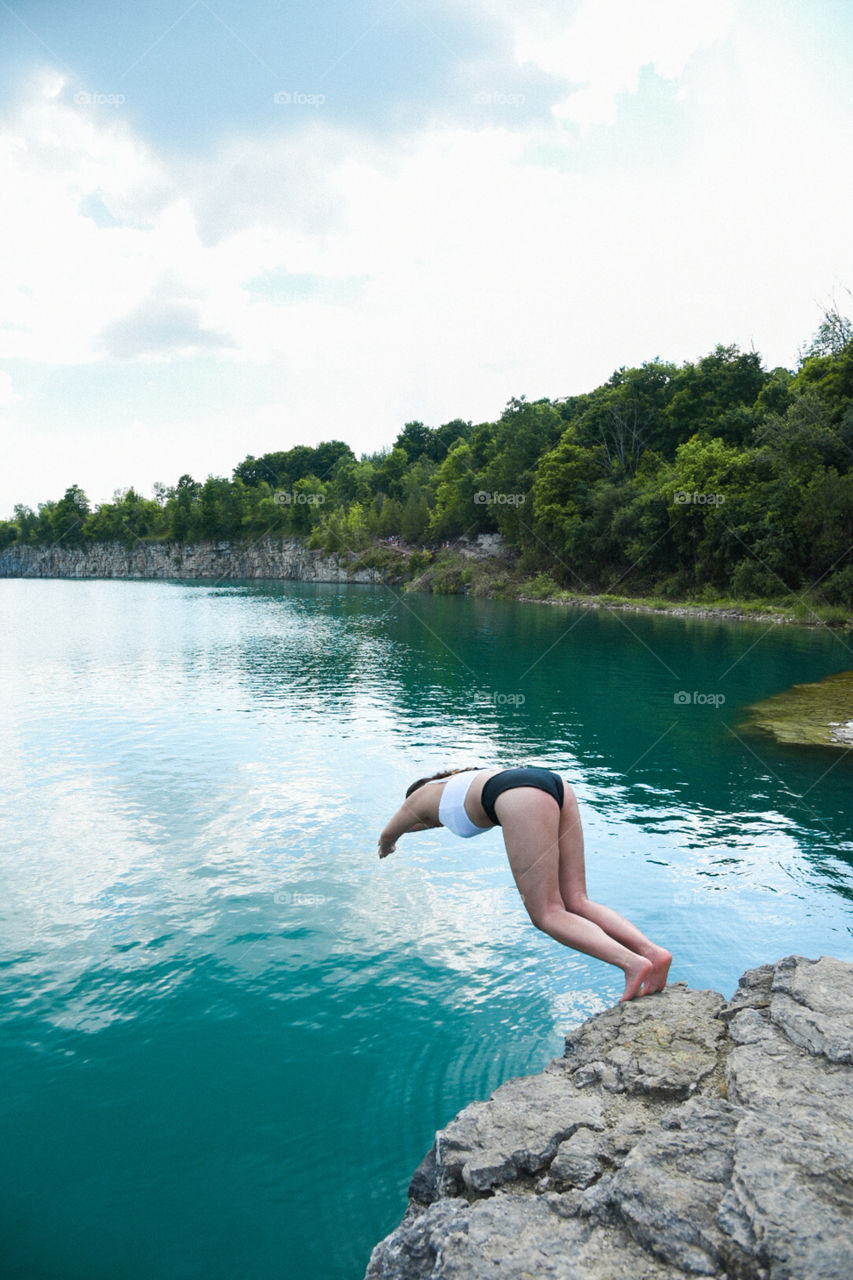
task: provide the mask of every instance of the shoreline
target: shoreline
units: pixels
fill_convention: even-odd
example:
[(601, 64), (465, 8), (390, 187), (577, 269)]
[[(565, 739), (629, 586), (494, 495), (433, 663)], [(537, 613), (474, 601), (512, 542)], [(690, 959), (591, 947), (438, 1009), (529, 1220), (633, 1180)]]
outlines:
[[(829, 626), (819, 618), (796, 618), (777, 611), (752, 611), (731, 607), (715, 606), (685, 601), (674, 601), (670, 604), (649, 604), (642, 601), (632, 601), (629, 597), (612, 600), (597, 596), (575, 596), (565, 599), (553, 597), (537, 597), (520, 594), (514, 598), (521, 602), (570, 607), (601, 609), (679, 617), (692, 617), (723, 621), (744, 621), (761, 623), (786, 624), (814, 627)], [(852, 618), (848, 625), (853, 625)]]
[(325, 550), (296, 538), (186, 544), (168, 543), (94, 543), (84, 547), (39, 547), (16, 544), (0, 551), (0, 578), (50, 578), (84, 580), (108, 580), (277, 581), (327, 582), (387, 585), (408, 593), (451, 594), (568, 608), (598, 609), (717, 621), (799, 626), (844, 631), (853, 629), (853, 611), (839, 606), (811, 605), (802, 600), (793, 606), (761, 601), (668, 599), (654, 596), (617, 596), (604, 592), (586, 595), (562, 590), (542, 572), (523, 578), (512, 554), (497, 535), (482, 535), (472, 542), (463, 538), (439, 548), (379, 542), (359, 550)]

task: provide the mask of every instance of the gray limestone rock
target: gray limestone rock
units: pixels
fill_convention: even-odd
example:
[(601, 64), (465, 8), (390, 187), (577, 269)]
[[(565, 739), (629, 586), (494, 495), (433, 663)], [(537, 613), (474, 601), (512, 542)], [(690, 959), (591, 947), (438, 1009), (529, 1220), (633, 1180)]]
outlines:
[(552, 1184), (562, 1189), (570, 1187), (584, 1188), (598, 1180), (608, 1163), (608, 1151), (600, 1136), (588, 1128), (581, 1128), (570, 1138), (560, 1144), (548, 1171)]
[(579, 1217), (567, 1217), (561, 1212), (560, 1197), (528, 1197), (501, 1192), (489, 1199), (471, 1204), (457, 1198), (438, 1202), (411, 1223), (407, 1233), (394, 1233), (374, 1249), (364, 1280), (421, 1280), (424, 1276), (447, 1280), (493, 1280), (497, 1276), (523, 1277), (527, 1280), (615, 1280), (623, 1276), (632, 1280), (686, 1280), (686, 1273), (646, 1254), (623, 1230), (603, 1233)]
[(770, 1019), (782, 1028), (790, 1040), (816, 1054), (821, 1054), (836, 1062), (853, 1064), (853, 990), (845, 979), (850, 967), (830, 957), (822, 957), (815, 962), (799, 957), (790, 957), (776, 966), (770, 1003)]
[(201, 543), (191, 545), (136, 542), (129, 545), (118, 542), (94, 543), (82, 549), (57, 545), (49, 547), (13, 546), (0, 551), (0, 577), (89, 578), (110, 578), (223, 581), (237, 579), (263, 579), (317, 582), (379, 582), (382, 576), (376, 569), (351, 567), (355, 557), (348, 555), (329, 555), (310, 549), (299, 539), (269, 537), (246, 543), (239, 542)]
[(722, 1233), (717, 1221), (720, 1203), (731, 1179), (733, 1138), (741, 1113), (724, 1099), (696, 1099), (670, 1112), (635, 1145), (614, 1177), (600, 1189), (596, 1207), (601, 1222), (613, 1218), (625, 1224), (634, 1239), (647, 1251), (693, 1274), (714, 1276), (722, 1269)]
[(400, 1227), (374, 1249), (366, 1280), (475, 1280), (488, 1276), (565, 1280), (673, 1280), (704, 1275), (716, 1280), (850, 1280), (853, 1263), (853, 965), (832, 959), (789, 958), (745, 973), (732, 1000), (676, 984), (660, 995), (629, 1002), (590, 1019), (567, 1038), (565, 1056), (550, 1063), (540, 1075), (509, 1081), (486, 1102), (471, 1103), (441, 1133), (411, 1182), (409, 1208)]
[(434, 1151), (436, 1189), (442, 1196), (464, 1193), (479, 1194), (538, 1173), (551, 1163), (561, 1143), (582, 1127), (603, 1129), (602, 1106), (597, 1096), (579, 1090), (565, 1073), (546, 1071), (539, 1075), (511, 1080), (496, 1090), (489, 1101), (471, 1103), (443, 1130), (436, 1135)]
[(738, 1011), (744, 1008), (765, 1008), (769, 1005), (774, 975), (774, 965), (767, 964), (745, 972), (740, 979), (738, 987), (731, 1000), (724, 1005), (719, 1015), (725, 1022), (734, 1017)]
[(712, 991), (691, 991), (682, 983), (675, 983), (656, 999), (646, 998), (626, 1003), (594, 1017), (567, 1038), (565, 1056), (573, 1070), (575, 1082), (580, 1086), (599, 1084), (606, 1090), (634, 1094), (655, 1094), (672, 1098), (689, 1096), (717, 1067), (717, 1051), (726, 1029), (715, 1019), (724, 1003), (722, 996)]

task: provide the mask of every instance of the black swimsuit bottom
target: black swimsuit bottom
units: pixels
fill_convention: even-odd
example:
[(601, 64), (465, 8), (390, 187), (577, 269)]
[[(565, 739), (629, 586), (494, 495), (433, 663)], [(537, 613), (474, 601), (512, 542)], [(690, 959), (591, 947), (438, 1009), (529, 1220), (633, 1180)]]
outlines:
[(501, 771), (488, 779), (483, 785), (481, 797), (481, 804), (488, 817), (494, 824), (500, 825), (495, 809), (495, 801), (503, 792), (520, 787), (529, 787), (541, 790), (552, 796), (562, 809), (564, 794), (564, 784), (561, 776), (547, 769), (539, 767), (518, 767)]

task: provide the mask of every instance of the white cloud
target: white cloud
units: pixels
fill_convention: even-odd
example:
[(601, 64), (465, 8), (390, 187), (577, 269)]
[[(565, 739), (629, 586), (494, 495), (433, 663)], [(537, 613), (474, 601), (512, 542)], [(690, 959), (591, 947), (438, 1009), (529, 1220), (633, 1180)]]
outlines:
[[(163, 169), (120, 120), (104, 118), (62, 100), (63, 81), (54, 76), (44, 76), (0, 137), (0, 172), (5, 190), (14, 191), (17, 199), (4, 201), (0, 215), (0, 237), (12, 251), (4, 274), (9, 307), (0, 318), (5, 327), (4, 355), (63, 363), (90, 360), (94, 352), (93, 339), (106, 322), (127, 307), (128, 298), (143, 297), (150, 281), (152, 251), (163, 253), (162, 241), (152, 231), (163, 224), (156, 211), (164, 205), (166, 184)], [(134, 224), (101, 229), (79, 206), (94, 193), (120, 222), (130, 215)]]
[(212, 164), (208, 159), (188, 167), (185, 184), (194, 194), (194, 211), (201, 240), (205, 245), (214, 246), (233, 236), (254, 229), (284, 231), (296, 239), (330, 237), (338, 231), (346, 211), (347, 193), (341, 178), (354, 154), (362, 162), (382, 153), (364, 137), (311, 121), (298, 132), (255, 138), (242, 137), (223, 147)]
[[(789, 175), (773, 171), (782, 140), (771, 135), (745, 155), (737, 101), (709, 104), (700, 72), (685, 78), (683, 115), (700, 132), (683, 165), (666, 174), (624, 166), (589, 172), (576, 149), (564, 165), (536, 162), (537, 144), (555, 142), (542, 128), (435, 128), (383, 146), (315, 123), (296, 135), (232, 141), (214, 158), (179, 169), (157, 159), (113, 116), (85, 115), (52, 90), (22, 110), (5, 148), (8, 183), (20, 193), (0, 234), (16, 248), (7, 282), (17, 294), (17, 305), (5, 316), (7, 353), (35, 360), (73, 363), (142, 355), (166, 359), (218, 348), (226, 360), (280, 361), (291, 391), (323, 400), (327, 386), (346, 387), (357, 416), (360, 393), (375, 405), (376, 369), (386, 397), (449, 403), (428, 381), (457, 388), (464, 408), (513, 392), (560, 394), (609, 373), (608, 362), (667, 351), (667, 324), (655, 340), (647, 322), (659, 299), (690, 295), (694, 329), (711, 313), (722, 341), (738, 318), (731, 306), (750, 278), (765, 276), (810, 216), (812, 192), (791, 193)], [(677, 24), (669, 0), (655, 0), (657, 19), (668, 31), (654, 59), (667, 72), (680, 68), (711, 27)], [(615, 0), (582, 7), (571, 27), (593, 67), (605, 63), (599, 47)], [(253, 282), (275, 273), (315, 278), (319, 287), (283, 307), (257, 291)], [(625, 55), (596, 83), (605, 93), (628, 83), (640, 60), (655, 53), (653, 32), (630, 58)], [(759, 73), (752, 105), (753, 129), (764, 129), (780, 86)], [(747, 186), (750, 169), (761, 172), (763, 187)], [(110, 215), (93, 220), (93, 196)], [(787, 216), (770, 220), (776, 198)], [(494, 368), (504, 369), (503, 386), (495, 386)], [(823, 291), (835, 281), (823, 277), (813, 287)], [(774, 164), (762, 163), (769, 144)]]
[(651, 66), (661, 78), (673, 80), (681, 77), (697, 50), (721, 38), (730, 27), (734, 9), (733, 0), (721, 0), (713, 5), (686, 3), (682, 0), (585, 0), (569, 27), (521, 31), (516, 42), (516, 54), (521, 62), (531, 61), (551, 74), (567, 76), (578, 88), (553, 108), (556, 116), (583, 126), (615, 123), (621, 95), (637, 93), (640, 69)]
[(552, 107), (556, 117), (583, 127), (613, 124), (617, 118), (620, 96), (637, 92), (641, 68), (650, 67), (663, 79), (676, 80), (681, 76), (696, 53), (724, 37), (730, 29), (736, 13), (735, 0), (716, 0), (712, 5), (689, 0), (578, 0), (572, 5), (563, 0), (521, 0), (485, 0), (479, 5), (485, 18), (501, 21), (518, 65), (532, 67), (571, 84), (571, 91)]
[(6, 409), (16, 404), (21, 398), (15, 390), (11, 376), (7, 371), (0, 371), (0, 410)]
[[(125, 428), (146, 446), (127, 461), (90, 495), (108, 496), (115, 484), (172, 481), (183, 471), (227, 470), (245, 453), (337, 436), (360, 450), (388, 444), (406, 419), (492, 418), (511, 395), (558, 396), (589, 389), (619, 366), (652, 358), (695, 359), (721, 341), (753, 342), (771, 363), (789, 363), (817, 323), (819, 302), (853, 277), (845, 211), (851, 204), (851, 177), (843, 164), (850, 121), (846, 105), (819, 86), (820, 67), (797, 58), (796, 40), (739, 20), (721, 44), (733, 8), (647, 0), (620, 9), (615, 0), (582, 3), (561, 26), (556, 9), (520, 9), (515, 28), (517, 56), (589, 86), (586, 106), (570, 93), (576, 122), (617, 121), (609, 130), (593, 130), (594, 144), (553, 125), (499, 121), (472, 129), (444, 123), (381, 142), (313, 120), (298, 132), (230, 141), (213, 157), (178, 164), (152, 153), (114, 109), (80, 109), (56, 77), (35, 89), (0, 136), (3, 187), (18, 194), (0, 213), (1, 241), (12, 248), (3, 284), (14, 302), (0, 314), (3, 353), (41, 366), (92, 366), (59, 426), (40, 412), (33, 383), (20, 410), (19, 449), (61, 430), (78, 434), (74, 475), (47, 479), (45, 494), (13, 493), (9, 502), (54, 496), (74, 479), (87, 486), (83, 454), (104, 452), (89, 423), (111, 417), (93, 391), (106, 364), (143, 358), (155, 372), (215, 354), (217, 377), (190, 407), (176, 405), (169, 380), (130, 416), (114, 414), (116, 439)], [(641, 66), (678, 79), (681, 140), (660, 165), (637, 162), (619, 141)], [(306, 282), (301, 290), (258, 288), (258, 281)], [(622, 145), (611, 164), (602, 147)], [(66, 467), (69, 448), (51, 452)]]
[(224, 350), (238, 345), (228, 333), (207, 328), (202, 321), (200, 304), (192, 298), (194, 291), (185, 289), (179, 279), (168, 273), (152, 291), (124, 316), (109, 322), (98, 337), (97, 345), (110, 355), (122, 359), (131, 359), (142, 356), (183, 355), (206, 350)]

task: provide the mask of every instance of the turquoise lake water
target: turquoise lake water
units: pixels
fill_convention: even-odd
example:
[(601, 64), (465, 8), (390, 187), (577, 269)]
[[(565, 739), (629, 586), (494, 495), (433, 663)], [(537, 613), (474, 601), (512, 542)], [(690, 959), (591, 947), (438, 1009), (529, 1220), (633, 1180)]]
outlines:
[(0, 1274), (7, 1280), (361, 1279), (372, 1247), (403, 1215), (409, 1178), (441, 1125), (510, 1076), (537, 1071), (562, 1050), (564, 1033), (620, 995), (623, 975), (534, 931), (514, 887), (498, 831), (468, 842), (441, 831), (405, 836), (390, 859), (377, 860), (376, 836), (411, 780), (435, 769), (473, 763), (545, 763), (573, 779), (585, 823), (589, 893), (622, 911), (675, 954), (671, 978), (731, 994), (744, 969), (792, 953), (853, 958), (853, 754), (778, 746), (738, 730), (746, 703), (853, 666), (852, 637), (810, 630), (399, 594), (382, 587), (0, 580), (2, 746), (0, 890), (0, 1017)]

